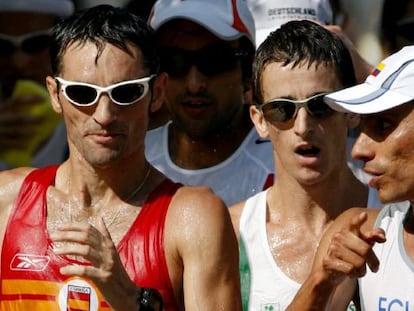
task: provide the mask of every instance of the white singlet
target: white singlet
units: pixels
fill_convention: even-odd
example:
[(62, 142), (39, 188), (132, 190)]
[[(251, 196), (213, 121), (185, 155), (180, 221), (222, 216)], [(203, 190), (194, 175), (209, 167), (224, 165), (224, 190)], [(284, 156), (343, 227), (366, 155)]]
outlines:
[(262, 190), (273, 184), (274, 167), (273, 154), (273, 149), (270, 140), (261, 139), (258, 135), (254, 126), (237, 150), (229, 157), (219, 164), (208, 168), (192, 170), (180, 168), (171, 160), (168, 149), (168, 129), (171, 122), (169, 122), (165, 125), (147, 132), (146, 140), (146, 156), (149, 162), (160, 171), (172, 180), (187, 185), (202, 185), (209, 186), (217, 195), (221, 197), (228, 206), (244, 200)]
[(414, 261), (408, 256), (404, 246), (403, 237), (403, 223), (411, 205), (408, 201), (395, 204), (388, 204), (383, 207), (376, 220), (375, 227), (380, 227), (384, 229), (386, 233), (386, 242), (381, 244), (375, 244), (373, 249), (380, 262), (379, 271), (373, 273), (367, 267), (367, 274), (363, 277), (359, 279), (359, 286), (362, 310), (371, 311), (414, 311)]

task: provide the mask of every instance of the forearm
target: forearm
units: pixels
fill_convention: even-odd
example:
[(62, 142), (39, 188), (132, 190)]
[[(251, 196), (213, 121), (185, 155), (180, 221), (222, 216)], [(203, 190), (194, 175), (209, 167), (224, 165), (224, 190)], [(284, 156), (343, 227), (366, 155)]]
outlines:
[(292, 302), (286, 310), (289, 311), (299, 311), (322, 310), (327, 310), (330, 301), (335, 288), (333, 284), (329, 282), (324, 279), (321, 273), (314, 273), (305, 281), (295, 296)]

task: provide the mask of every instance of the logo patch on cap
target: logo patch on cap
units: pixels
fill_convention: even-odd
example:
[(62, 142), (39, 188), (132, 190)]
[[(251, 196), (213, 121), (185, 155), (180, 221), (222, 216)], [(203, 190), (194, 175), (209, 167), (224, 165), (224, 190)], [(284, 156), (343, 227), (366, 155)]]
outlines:
[(370, 74), (375, 77), (385, 68), (385, 64), (383, 63), (381, 63), (373, 70), (374, 71)]

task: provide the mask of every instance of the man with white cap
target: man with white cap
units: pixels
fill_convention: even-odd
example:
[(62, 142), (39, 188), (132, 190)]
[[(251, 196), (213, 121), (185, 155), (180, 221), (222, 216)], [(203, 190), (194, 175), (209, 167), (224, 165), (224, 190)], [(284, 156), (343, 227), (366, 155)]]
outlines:
[(61, 162), (66, 156), (66, 144), (64, 127), (60, 117), (54, 113), (50, 104), (45, 86), (45, 76), (50, 73), (49, 48), (51, 29), (59, 17), (70, 16), (74, 10), (74, 5), (71, 0), (14, 0), (12, 1), (0, 1), (0, 127), (0, 167), (12, 167), (32, 165), (37, 166), (42, 166)]
[(370, 186), (377, 188), (380, 200), (386, 204), (382, 209), (351, 209), (340, 216), (326, 233), (320, 245), (312, 274), (297, 296), (290, 310), (319, 310), (328, 305), (330, 310), (342, 310), (354, 293), (357, 277), (362, 310), (413, 310), (414, 274), (414, 211), (412, 205), (414, 201), (414, 181), (413, 177), (414, 163), (414, 46), (407, 46), (383, 60), (362, 84), (327, 95), (324, 101), (335, 110), (361, 114), (361, 131), (353, 149), (353, 156), (365, 162), (365, 171), (371, 175)]
[(269, 141), (260, 139), (250, 120), (248, 110), (251, 100), (251, 67), (255, 46), (255, 34), (254, 21), (244, 0), (189, 0), (185, 1), (171, 0), (160, 0), (155, 3), (149, 19), (150, 24), (156, 31), (161, 54), (161, 69), (169, 74), (166, 103), (171, 116), (171, 121), (163, 126), (148, 132), (146, 140), (148, 160), (171, 179), (185, 184), (210, 186), (228, 205), (241, 201), (267, 187), (273, 180), (273, 161), (269, 155), (272, 149)]

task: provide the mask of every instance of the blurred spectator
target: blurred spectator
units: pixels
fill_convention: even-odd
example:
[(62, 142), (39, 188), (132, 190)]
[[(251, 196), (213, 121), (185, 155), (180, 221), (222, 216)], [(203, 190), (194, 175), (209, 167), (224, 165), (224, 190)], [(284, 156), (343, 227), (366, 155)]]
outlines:
[(45, 86), (45, 76), (50, 74), (49, 48), (51, 29), (59, 17), (67, 16), (73, 13), (74, 7), (70, 0), (19, 0), (9, 1), (1, 0), (0, 5), (0, 153), (1, 168), (32, 165), (37, 167), (61, 162), (66, 156), (66, 142), (64, 126), (60, 118), (52, 109)]
[(307, 19), (317, 21), (323, 24), (333, 24), (333, 12), (329, 0), (258, 0), (246, 0), (247, 3), (254, 17), (256, 30), (256, 45), (259, 46), (266, 38), (271, 31), (275, 30), (288, 21), (293, 20)]
[(344, 29), (348, 27), (349, 17), (347, 11), (345, 11), (343, 1), (339, 0), (291, 0), (287, 1), (279, 0), (246, 0), (249, 7), (255, 20), (256, 34), (256, 46), (258, 47), (271, 32), (279, 28), (282, 24), (292, 20), (299, 20), (303, 19), (312, 20), (324, 25), (330, 30), (340, 36), (350, 51), (354, 64), (354, 68), (358, 82), (362, 82), (370, 73), (373, 68), (365, 59), (363, 59), (355, 47)]
[(274, 168), (271, 153), (272, 147), (269, 140), (262, 140), (253, 127), (249, 115), (249, 107), (251, 103), (251, 70), (252, 60), (255, 49), (255, 37), (254, 21), (244, 0), (159, 0), (155, 4), (149, 20), (152, 27), (156, 30), (161, 56), (161, 69), (167, 72), (169, 76), (166, 99), (166, 104), (171, 114), (171, 121), (163, 126), (148, 132), (146, 142), (146, 154), (149, 161), (172, 180), (190, 185), (207, 185), (229, 205), (242, 200), (268, 186), (272, 181)]
[(396, 1), (384, 0), (382, 15), (381, 30), (381, 42), (383, 49), (383, 56), (385, 57), (398, 51), (403, 47), (414, 43), (414, 0), (398, 0)]
[[(129, 1), (127, 0), (74, 0), (75, 5), (77, 9), (83, 9), (88, 8), (102, 4), (107, 4), (118, 7), (123, 7)], [(141, 2), (145, 2), (148, 0), (137, 0), (137, 1)]]
[[(340, 2), (341, 6), (342, 14), (345, 18), (343, 24), (343, 30), (353, 43), (356, 49), (361, 56), (371, 64), (377, 64), (382, 58), (381, 44), (379, 39), (382, 7), (383, 5), (383, 0), (334, 0)], [(363, 82), (365, 79), (363, 80), (358, 82)]]
[(149, 17), (151, 10), (152, 7), (155, 2), (155, 0), (144, 0), (146, 1), (138, 0), (130, 0), (126, 3), (125, 7), (130, 11), (133, 13), (146, 19)]

